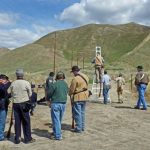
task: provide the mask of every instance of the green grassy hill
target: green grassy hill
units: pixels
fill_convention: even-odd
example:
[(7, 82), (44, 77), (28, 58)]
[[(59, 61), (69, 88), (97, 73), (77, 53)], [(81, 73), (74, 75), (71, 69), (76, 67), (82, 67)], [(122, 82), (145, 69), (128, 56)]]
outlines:
[(123, 56), (120, 61), (121, 61), (131, 66), (137, 67), (135, 66), (139, 65), (143, 65), (146, 70), (150, 70), (149, 65), (150, 67), (150, 32), (149, 35), (138, 45), (137, 46), (137, 47), (130, 52)]
[[(56, 55), (56, 67), (58, 71), (61, 68), (65, 69), (69, 69), (71, 65), (72, 53), (73, 55), (74, 65), (78, 57), (79, 65), (82, 65), (82, 61), (83, 57), (87, 66), (90, 64), (91, 60), (95, 55), (95, 46), (102, 46), (102, 54), (104, 57), (106, 65), (110, 65), (114, 63), (114, 62), (129, 63), (129, 65), (135, 65), (139, 62), (134, 61), (134, 64), (129, 62), (134, 60), (132, 58), (133, 54), (127, 56), (132, 50), (136, 51), (134, 49), (147, 38), (150, 32), (150, 27), (140, 25), (133, 23), (121, 25), (109, 25), (91, 24), (76, 28), (66, 30), (58, 31), (56, 33), (56, 48), (57, 46)], [(18, 48), (0, 56), (1, 63), (0, 64), (1, 72), (5, 72), (10, 73), (14, 72), (15, 68), (22, 67), (28, 72), (43, 72), (47, 70), (52, 70), (53, 66), (53, 52), (55, 40), (55, 32), (48, 34), (31, 44)], [(141, 58), (145, 58), (149, 56), (148, 52), (149, 42), (147, 42), (139, 48), (139, 52), (142, 53)], [(143, 53), (146, 55), (143, 57)]]
[[(52, 68), (53, 56), (52, 50), (49, 49), (44, 47), (44, 46), (36, 44), (29, 44), (31, 45), (24, 46), (11, 51), (1, 58), (1, 60), (3, 60), (1, 64), (0, 63), (1, 69), (5, 72), (14, 72), (15, 69), (20, 67), (25, 68), (26, 71), (32, 73), (36, 71), (36, 72), (44, 70), (51, 68)], [(65, 62), (65, 60), (61, 54), (59, 53), (56, 54), (56, 59), (62, 61), (60, 62)]]

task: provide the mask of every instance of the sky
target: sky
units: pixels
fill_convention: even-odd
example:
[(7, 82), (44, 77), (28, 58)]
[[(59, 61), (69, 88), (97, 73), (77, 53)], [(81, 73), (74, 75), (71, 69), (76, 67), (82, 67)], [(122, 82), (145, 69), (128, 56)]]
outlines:
[(43, 36), (51, 32), (64, 29), (72, 28), (92, 23), (101, 24), (122, 24), (126, 23), (133, 22), (145, 25), (150, 26), (150, 10), (149, 8), (150, 4), (150, 0), (0, 0), (0, 47), (4, 47), (12, 49), (31, 43), (37, 40)]

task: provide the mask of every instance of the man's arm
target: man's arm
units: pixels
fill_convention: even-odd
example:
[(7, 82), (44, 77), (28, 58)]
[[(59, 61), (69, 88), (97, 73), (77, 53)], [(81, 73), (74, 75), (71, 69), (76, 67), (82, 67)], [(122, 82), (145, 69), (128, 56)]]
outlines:
[(70, 95), (74, 94), (76, 87), (76, 83), (75, 79), (72, 79), (72, 80), (69, 90), (69, 95), (72, 96)]
[(28, 96), (29, 96), (29, 100), (31, 100), (32, 92), (30, 83), (28, 81), (27, 87), (26, 85)]
[(91, 63), (95, 63), (95, 58), (93, 58), (93, 61), (92, 59)]

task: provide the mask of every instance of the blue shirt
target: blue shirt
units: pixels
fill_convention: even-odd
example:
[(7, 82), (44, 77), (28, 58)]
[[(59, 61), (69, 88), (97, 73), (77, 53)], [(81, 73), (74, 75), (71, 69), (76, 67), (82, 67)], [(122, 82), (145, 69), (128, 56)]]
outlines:
[(108, 74), (104, 74), (102, 78), (102, 81), (103, 85), (110, 85), (111, 79), (109, 75)]

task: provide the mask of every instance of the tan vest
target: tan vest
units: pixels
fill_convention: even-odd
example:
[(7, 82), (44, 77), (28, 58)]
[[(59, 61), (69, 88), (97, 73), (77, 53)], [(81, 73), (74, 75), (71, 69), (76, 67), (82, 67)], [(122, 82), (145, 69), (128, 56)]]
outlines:
[(116, 78), (117, 84), (117, 88), (121, 87), (122, 89), (123, 87), (123, 86), (125, 83), (125, 81), (123, 77), (118, 77)]
[(136, 75), (135, 80), (135, 85), (144, 84), (146, 84), (146, 86), (149, 82), (149, 78), (147, 74), (142, 72), (138, 72)]
[(98, 65), (102, 65), (103, 63), (103, 58), (100, 56), (96, 56), (95, 60), (95, 64)]
[[(83, 80), (80, 76), (76, 76), (72, 79), (69, 91), (69, 95), (74, 95), (74, 101), (86, 101), (88, 98), (88, 94), (89, 94), (88, 90), (81, 92), (79, 91), (81, 91), (85, 88), (88, 89), (88, 86), (84, 80), (84, 78)], [(81, 73), (80, 73), (86, 80), (88, 84), (89, 80), (89, 79), (85, 74)], [(78, 93), (76, 94), (73, 93)]]

